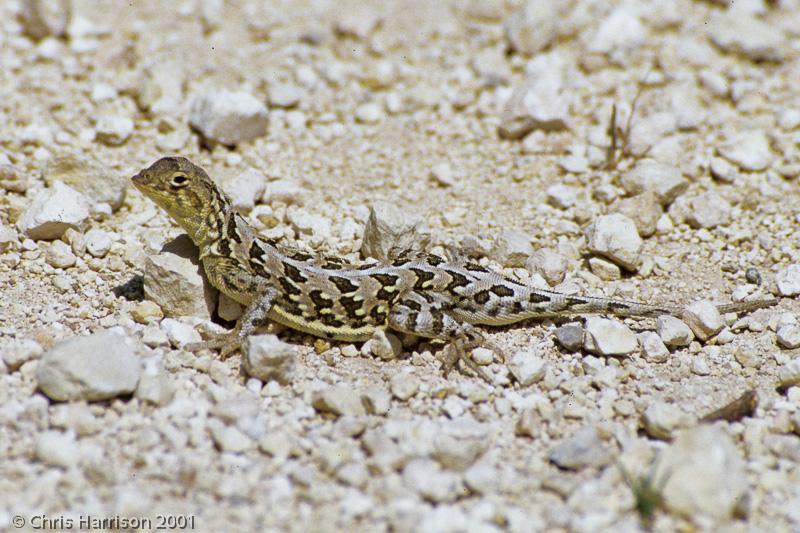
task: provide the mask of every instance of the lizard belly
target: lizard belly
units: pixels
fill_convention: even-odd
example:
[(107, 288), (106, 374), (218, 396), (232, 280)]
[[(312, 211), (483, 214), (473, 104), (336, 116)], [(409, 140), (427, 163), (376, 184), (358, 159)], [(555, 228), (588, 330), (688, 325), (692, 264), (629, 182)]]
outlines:
[(289, 327), (312, 335), (329, 339), (343, 341), (364, 341), (370, 339), (377, 327), (372, 324), (361, 324), (357, 326), (352, 326), (346, 323), (335, 326), (327, 325), (318, 319), (310, 319), (290, 313), (278, 305), (274, 305), (271, 309), (268, 315), (270, 319)]

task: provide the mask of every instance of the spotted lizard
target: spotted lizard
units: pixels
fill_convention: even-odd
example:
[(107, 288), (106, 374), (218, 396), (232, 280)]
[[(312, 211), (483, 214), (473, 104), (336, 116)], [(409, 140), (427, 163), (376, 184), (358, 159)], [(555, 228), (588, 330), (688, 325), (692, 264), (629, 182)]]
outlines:
[[(233, 331), (224, 336), (188, 346), (188, 350), (219, 349), (223, 357), (239, 349), (243, 340), (269, 319), (297, 330), (328, 339), (343, 341), (365, 341), (381, 328), (446, 342), (442, 357), (445, 374), (460, 360), (484, 379), (490, 380), (468, 355), (472, 348), (488, 343), (478, 326), (500, 326), (540, 317), (592, 314), (650, 317), (665, 315), (680, 316), (684, 308), (678, 306), (649, 304), (598, 297), (570, 295), (530, 286), (468, 261), (453, 263), (434, 255), (401, 255), (389, 263), (351, 265), (335, 260), (328, 261), (282, 247), (276, 242), (259, 236), (243, 216), (233, 208), (231, 200), (203, 169), (182, 157), (164, 157), (132, 177), (132, 183), (184, 229), (200, 250), (199, 256), (211, 285), (246, 308)], [(718, 306), (720, 312), (743, 312), (773, 304), (775, 300), (758, 300)]]

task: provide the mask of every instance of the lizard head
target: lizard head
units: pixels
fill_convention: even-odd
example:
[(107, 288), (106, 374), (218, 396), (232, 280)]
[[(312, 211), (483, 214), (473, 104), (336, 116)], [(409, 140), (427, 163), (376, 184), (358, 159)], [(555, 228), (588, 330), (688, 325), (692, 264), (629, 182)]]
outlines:
[(168, 213), (172, 218), (191, 234), (208, 213), (220, 210), (225, 199), (221, 197), (216, 186), (204, 170), (184, 157), (165, 157), (157, 161), (131, 178), (132, 182), (140, 191)]

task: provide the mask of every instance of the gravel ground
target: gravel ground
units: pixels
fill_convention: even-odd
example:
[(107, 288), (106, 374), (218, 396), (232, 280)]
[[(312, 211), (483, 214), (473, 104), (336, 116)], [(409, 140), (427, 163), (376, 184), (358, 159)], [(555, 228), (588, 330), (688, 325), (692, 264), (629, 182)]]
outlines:
[[(201, 531), (632, 531), (645, 530), (800, 531), (800, 190), (800, 4), (799, 0), (689, 1), (330, 1), (184, 0), (177, 1), (6, 0), (0, 8), (0, 530), (190, 528)], [(491, 345), (472, 354), (495, 382), (490, 386), (466, 371), (441, 375), (438, 344), (380, 334), (363, 345), (331, 344), (275, 327), (252, 339), (245, 358), (188, 353), (180, 348), (206, 330), (229, 326), (241, 310), (208, 288), (179, 229), (126, 181), (139, 169), (168, 154), (185, 155), (208, 170), (263, 233), (308, 250), (358, 259), (407, 239), (444, 254), (469, 254), (512, 277), (570, 292), (691, 305), (682, 320), (543, 320), (489, 331)], [(779, 305), (740, 316), (718, 314), (710, 304), (774, 295)], [(740, 397), (725, 413), (701, 419)]]

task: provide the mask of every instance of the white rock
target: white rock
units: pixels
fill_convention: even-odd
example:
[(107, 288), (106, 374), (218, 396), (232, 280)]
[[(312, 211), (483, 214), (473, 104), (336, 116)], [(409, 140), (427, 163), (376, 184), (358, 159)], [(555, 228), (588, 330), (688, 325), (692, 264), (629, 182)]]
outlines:
[(560, 184), (556, 184), (547, 188), (546, 193), (547, 203), (560, 209), (567, 209), (576, 204), (578, 191), (576, 187)]
[(711, 371), (710, 367), (707, 360), (702, 357), (696, 357), (692, 359), (691, 368), (691, 372), (696, 375), (703, 376), (710, 375)]
[(373, 334), (370, 340), (370, 350), (372, 354), (384, 360), (390, 360), (395, 359), (401, 355), (403, 351), (401, 340), (395, 334), (387, 332), (383, 329), (377, 329)]
[(775, 155), (770, 148), (769, 141), (764, 131), (758, 130), (744, 130), (732, 134), (718, 149), (721, 156), (746, 171), (759, 171), (767, 169), (775, 159)]
[(114, 87), (105, 83), (97, 83), (92, 86), (90, 97), (93, 102), (98, 103), (109, 100), (112, 100), (118, 97), (118, 93)]
[(472, 59), (471, 64), (477, 75), (482, 79), (484, 84), (488, 86), (506, 85), (511, 74), (511, 70), (507, 62), (504, 51), (492, 46), (491, 48), (485, 48), (476, 54)]
[(718, 333), (725, 325), (724, 319), (714, 304), (708, 300), (701, 300), (693, 303), (686, 307), (682, 315), (683, 320), (691, 329), (696, 337), (702, 341), (704, 341)]
[(425, 249), (430, 239), (430, 235), (427, 225), (413, 213), (407, 210), (401, 210), (396, 204), (379, 201), (369, 207), (369, 216), (365, 226), (361, 254), (365, 257), (373, 257), (380, 260), (390, 260), (392, 254), (400, 251)]
[(657, 318), (656, 323), (656, 328), (659, 336), (666, 346), (673, 347), (681, 347), (688, 346), (694, 338), (694, 334), (687, 324), (674, 316), (664, 315)]
[(57, 155), (48, 161), (42, 172), (42, 176), (46, 184), (52, 187), (57, 182), (62, 182), (82, 194), (93, 205), (105, 203), (111, 206), (113, 210), (117, 210), (122, 204), (125, 198), (128, 182), (127, 176), (121, 173), (113, 171), (108, 167), (93, 159), (80, 155), (66, 153)]
[(533, 253), (533, 248), (530, 242), (530, 238), (527, 234), (514, 230), (504, 230), (494, 240), (490, 254), (492, 258), (504, 266), (511, 267), (522, 267)]
[(130, 117), (118, 115), (105, 115), (98, 118), (95, 125), (96, 133), (96, 140), (108, 145), (121, 145), (130, 137), (134, 130), (134, 123)]
[(228, 193), (235, 208), (244, 212), (248, 212), (253, 209), (256, 201), (262, 197), (266, 188), (266, 177), (261, 173), (253, 169), (247, 169), (225, 183), (225, 190)]
[(254, 448), (256, 444), (251, 438), (235, 426), (226, 425), (217, 420), (211, 420), (208, 426), (210, 430), (212, 438), (219, 449), (226, 452), (240, 453)]
[(777, 341), (780, 346), (785, 349), (794, 349), (800, 347), (800, 327), (793, 325), (786, 325), (779, 328), (776, 333)]
[(714, 191), (708, 191), (689, 199), (688, 206), (687, 221), (692, 227), (710, 229), (719, 226), (725, 226), (731, 222), (732, 212), (731, 206), (727, 201)]
[(676, 166), (667, 165), (652, 159), (643, 159), (630, 171), (621, 175), (621, 185), (629, 195), (633, 196), (648, 191), (652, 191), (661, 205), (665, 206), (670, 204), (687, 189), (689, 184)]
[(709, 36), (712, 42), (721, 49), (727, 52), (741, 54), (753, 61), (782, 61), (788, 52), (786, 38), (780, 28), (751, 16), (746, 16), (739, 13), (731, 13), (714, 18), (708, 28)]
[(171, 401), (174, 394), (174, 388), (165, 371), (163, 360), (161, 357), (151, 357), (143, 361), (143, 369), (135, 394), (138, 399), (159, 406), (163, 406), (167, 404)]
[(68, 186), (60, 182), (55, 182), (51, 187), (40, 192), (34, 199), (28, 208), (21, 214), (17, 224), (20, 231), (27, 237), (34, 240), (50, 240), (60, 238), (68, 228), (80, 229), (90, 216), (89, 203), (85, 196)]
[(663, 496), (667, 508), (692, 520), (700, 516), (707, 516), (721, 520), (729, 519), (747, 490), (748, 484), (744, 461), (728, 434), (717, 426), (701, 425), (681, 432), (672, 444), (661, 455), (653, 475), (656, 486), (663, 486)]
[(289, 108), (296, 106), (299, 102), (302, 96), (301, 89), (295, 85), (284, 83), (276, 83), (270, 85), (268, 91), (268, 100), (270, 105), (274, 107)]
[(243, 350), (244, 354), (243, 365), (248, 375), (255, 377), (264, 382), (275, 380), (282, 384), (289, 384), (294, 379), (297, 355), (295, 347), (278, 339), (276, 335), (268, 334), (266, 335), (251, 335), (243, 342)]
[(161, 252), (147, 257), (144, 266), (144, 290), (145, 298), (154, 302), (161, 308), (165, 316), (193, 316), (210, 319), (217, 305), (218, 291), (206, 281), (202, 267), (199, 263), (197, 249), (186, 236), (181, 236), (165, 246)]
[(529, 0), (508, 17), (504, 24), (505, 33), (510, 49), (529, 55), (533, 55), (538, 53), (554, 41), (558, 34), (559, 26), (562, 22), (562, 4), (558, 2), (542, 2), (535, 0)]
[(293, 181), (286, 179), (280, 179), (268, 182), (265, 186), (261, 201), (266, 204), (271, 204), (275, 202), (281, 202), (289, 205), (293, 204), (298, 205), (304, 205), (304, 196), (308, 193), (301, 185)]
[(618, 321), (595, 316), (587, 317), (585, 325), (584, 348), (589, 352), (607, 356), (624, 355), (634, 352), (638, 349), (638, 343), (635, 334), (624, 324)]
[(312, 393), (312, 405), (317, 411), (330, 413), (338, 416), (343, 415), (350, 415), (354, 416), (366, 414), (366, 411), (360, 396), (351, 389), (345, 386), (334, 386), (323, 390)]
[(379, 122), (383, 117), (383, 112), (380, 106), (376, 103), (366, 103), (357, 107), (354, 114), (355, 117), (358, 122), (368, 124), (373, 124)]
[(648, 407), (642, 417), (642, 421), (645, 431), (652, 437), (664, 440), (671, 440), (677, 430), (687, 428), (693, 425), (696, 421), (692, 417), (673, 404), (662, 402), (655, 402)]
[(800, 294), (800, 264), (793, 264), (778, 272), (775, 278), (778, 292), (781, 296), (786, 296), (788, 297)]
[(649, 362), (661, 363), (666, 361), (669, 357), (669, 352), (665, 344), (657, 333), (650, 331), (640, 333), (638, 337), (641, 345), (644, 358)]
[(527, 76), (523, 84), (516, 88), (506, 103), (501, 114), (498, 130), (500, 137), (507, 139), (520, 139), (536, 128), (550, 132), (568, 129), (569, 101), (564, 89), (565, 67), (561, 58), (553, 52), (548, 54), (541, 55), (529, 63), (526, 69)]
[(100, 258), (104, 257), (109, 251), (113, 242), (110, 235), (105, 231), (97, 228), (93, 228), (86, 232), (84, 239), (86, 249), (92, 256)]
[(310, 235), (312, 242), (320, 243), (327, 239), (331, 235), (332, 227), (331, 221), (327, 218), (318, 214), (309, 212), (302, 208), (293, 206), (291, 209), (287, 210), (287, 220), (298, 234), (303, 235)]
[(435, 461), (419, 458), (410, 461), (403, 470), (402, 475), (405, 485), (423, 498), (435, 502), (453, 501), (457, 496), (460, 485), (460, 480), (458, 474), (442, 469)]
[(377, 25), (382, 21), (381, 12), (368, 4), (348, 9), (337, 10), (336, 17), (334, 24), (334, 30), (341, 35), (354, 37), (358, 39), (366, 39)]
[(420, 384), (419, 378), (410, 372), (400, 372), (391, 377), (390, 384), (390, 389), (393, 396), (402, 401), (406, 401), (418, 392)]
[(564, 280), (568, 266), (568, 261), (566, 257), (560, 253), (548, 248), (544, 248), (535, 251), (526, 262), (526, 268), (531, 271), (539, 274), (544, 278), (548, 285), (553, 286), (559, 284)]
[(708, 168), (713, 178), (723, 183), (734, 183), (738, 174), (736, 167), (727, 160), (720, 157), (713, 157)]
[(620, 267), (604, 259), (597, 257), (590, 257), (588, 263), (593, 274), (594, 274), (602, 280), (607, 281), (621, 280), (622, 274)]
[(588, 467), (599, 467), (607, 464), (610, 459), (610, 455), (600, 438), (596, 429), (592, 427), (584, 427), (552, 448), (548, 453), (548, 459), (561, 468), (572, 470), (578, 470)]
[(643, 44), (647, 36), (647, 31), (633, 11), (622, 7), (615, 10), (601, 22), (596, 32), (589, 42), (588, 51), (607, 54), (635, 49)]
[(166, 318), (160, 322), (160, 328), (166, 335), (170, 344), (174, 347), (181, 348), (189, 344), (203, 341), (200, 335), (191, 325), (184, 323), (172, 318)]
[(45, 260), (51, 267), (65, 269), (73, 266), (76, 264), (77, 258), (73, 253), (71, 247), (62, 241), (56, 240), (51, 243), (48, 247), (45, 256)]
[(543, 379), (547, 369), (547, 364), (541, 356), (531, 351), (520, 351), (515, 354), (509, 363), (509, 370), (516, 380), (523, 386), (528, 386)]
[(11, 339), (3, 337), (0, 346), (0, 354), (2, 361), (9, 370), (13, 371), (17, 369), (27, 362), (39, 358), (42, 354), (44, 350), (37, 342), (31, 339)]
[(189, 122), (195, 128), (208, 140), (231, 146), (263, 136), (266, 132), (268, 121), (268, 112), (266, 106), (252, 95), (244, 92), (222, 91), (210, 91), (196, 97), (192, 103)]
[(479, 365), (484, 366), (488, 365), (492, 363), (494, 359), (494, 352), (486, 348), (479, 347), (472, 350), (471, 358), (475, 363)]
[(385, 390), (374, 387), (366, 390), (362, 395), (362, 402), (369, 414), (384, 416), (388, 414), (391, 408), (391, 395)]
[(629, 270), (635, 270), (641, 262), (641, 255), (642, 241), (638, 233), (634, 222), (629, 218), (620, 214), (611, 214), (598, 217), (586, 230), (587, 246), (591, 252), (605, 256), (613, 262)]
[(148, 111), (155, 116), (179, 116), (185, 111), (182, 105), (183, 97), (183, 89), (186, 79), (186, 65), (181, 60), (169, 55), (155, 57), (142, 70), (139, 75), (139, 83), (136, 94), (137, 102), (143, 111)]
[(87, 336), (74, 337), (60, 343), (44, 354), (37, 368), (36, 376), (39, 388), (51, 399), (61, 401), (88, 400), (105, 400), (134, 392), (141, 373), (141, 364), (125, 337), (110, 329)]
[(578, 350), (583, 346), (584, 340), (584, 329), (581, 323), (569, 323), (559, 327), (555, 331), (556, 339), (560, 346), (570, 352), (574, 352)]
[(40, 434), (36, 440), (36, 445), (35, 454), (37, 459), (48, 465), (68, 468), (77, 464), (80, 458), (80, 447), (76, 441), (74, 431), (60, 432), (62, 431), (49, 430)]
[(456, 182), (453, 175), (453, 171), (451, 165), (446, 162), (434, 165), (431, 169), (430, 176), (436, 183), (445, 186), (453, 186)]
[(656, 231), (657, 224), (659, 219), (663, 213), (660, 205), (654, 192), (649, 190), (640, 194), (615, 201), (611, 208), (612, 212), (616, 212), (624, 215), (633, 220), (640, 236), (645, 237), (652, 236)]

